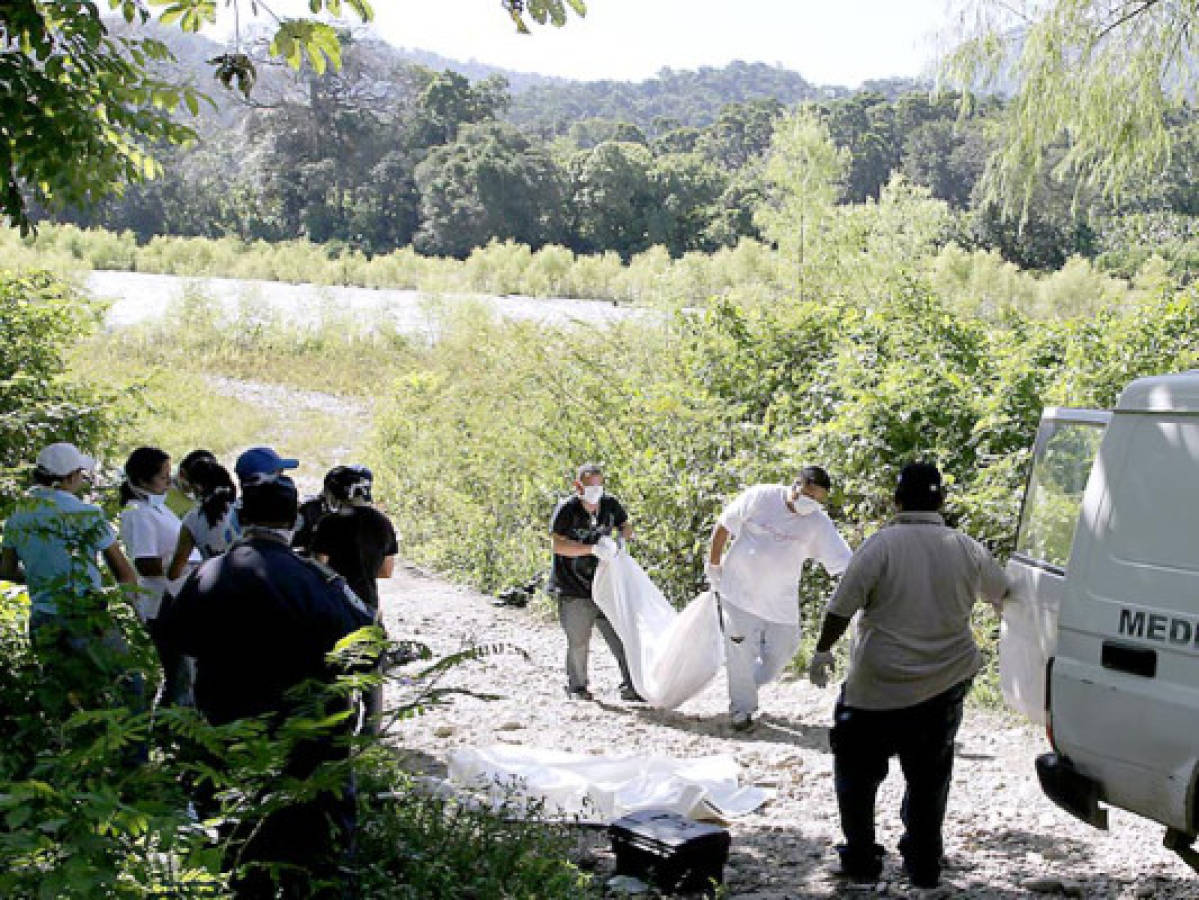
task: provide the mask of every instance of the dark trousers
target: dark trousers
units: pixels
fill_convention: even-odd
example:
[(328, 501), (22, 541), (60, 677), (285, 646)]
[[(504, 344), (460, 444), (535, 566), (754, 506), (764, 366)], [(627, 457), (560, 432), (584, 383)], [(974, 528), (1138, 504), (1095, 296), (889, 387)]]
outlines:
[(340, 864), (352, 858), (356, 823), (355, 796), (352, 784), (343, 792), (322, 792), (313, 800), (288, 805), (259, 819), (244, 821), (224, 836), (233, 838), (226, 851), (225, 867), (235, 871), (232, 886), (236, 900), (337, 900), (351, 896)]
[(574, 692), (588, 689), (588, 663), (590, 643), (593, 627), (598, 626), (601, 634), (616, 660), (620, 671), (622, 688), (632, 688), (632, 681), (622, 643), (615, 630), (591, 598), (558, 595), (558, 607), (559, 619), (567, 638), (566, 671), (569, 691)]
[(840, 699), (836, 706), (830, 739), (834, 757), (834, 778), (845, 844), (839, 848), (843, 870), (873, 878), (881, 869), (882, 848), (875, 844), (874, 812), (877, 790), (887, 774), (889, 758), (897, 754), (907, 784), (900, 813), (906, 830), (899, 847), (912, 878), (935, 883), (939, 877), (943, 850), (942, 828), (952, 774), (955, 737), (962, 720), (963, 703), (970, 686), (969, 679), (918, 705), (894, 710), (867, 710), (847, 706)]
[[(362, 696), (362, 707), (363, 715), (362, 734), (377, 736), (382, 733), (384, 709), (384, 681), (387, 673), (384, 656), (382, 653), (374, 669), (379, 678), (378, 682), (363, 689)], [(374, 625), (381, 629), (383, 639), (388, 637), (379, 609), (377, 607), (373, 609)]]

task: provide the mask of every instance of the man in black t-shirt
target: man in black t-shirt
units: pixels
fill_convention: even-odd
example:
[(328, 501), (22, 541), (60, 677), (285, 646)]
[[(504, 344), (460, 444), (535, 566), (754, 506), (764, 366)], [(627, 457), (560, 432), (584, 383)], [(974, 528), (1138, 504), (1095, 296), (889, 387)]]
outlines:
[(320, 521), (333, 510), (327, 491), (307, 497), (300, 503), (297, 518), (296, 528), (291, 541), (291, 547), (303, 556), (310, 557), (312, 544), (316, 528)]
[[(313, 557), (344, 577), (349, 586), (371, 611), (377, 624), (381, 624), (377, 579), (391, 577), (398, 552), (397, 536), (389, 519), (372, 505), (373, 476), (368, 468), (356, 465), (335, 467), (325, 477), (325, 493), (336, 508), (321, 518), (316, 527), (311, 543)], [(364, 698), (365, 732), (377, 734), (383, 707), (382, 681), (369, 687)]]
[(337, 466), (325, 478), (325, 489), (336, 508), (321, 518), (316, 527), (311, 544), (313, 556), (344, 577), (352, 590), (377, 614), (379, 606), (376, 578), (391, 578), (398, 549), (397, 537), (390, 520), (372, 505), (373, 475), (365, 466)]
[(600, 557), (608, 558), (617, 551), (615, 535), (623, 542), (631, 538), (632, 527), (626, 512), (616, 497), (604, 493), (602, 469), (596, 464), (585, 464), (579, 468), (574, 485), (576, 493), (558, 502), (549, 523), (553, 547), (553, 563), (548, 590), (558, 599), (559, 619), (568, 640), (566, 663), (568, 697), (592, 699), (588, 686), (588, 655), (592, 629), (596, 624), (617, 661), (622, 677), (620, 692), (623, 699), (633, 701), (641, 699), (632, 683), (621, 640), (592, 599), (592, 584)]

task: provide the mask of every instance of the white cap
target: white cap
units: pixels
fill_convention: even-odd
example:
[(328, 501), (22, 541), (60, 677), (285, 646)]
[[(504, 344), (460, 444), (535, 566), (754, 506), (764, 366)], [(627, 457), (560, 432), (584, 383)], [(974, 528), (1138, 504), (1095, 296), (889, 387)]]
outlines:
[(48, 446), (39, 453), (36, 460), (37, 466), (54, 476), (65, 477), (78, 470), (94, 470), (97, 461), (79, 451), (72, 443), (60, 442)]

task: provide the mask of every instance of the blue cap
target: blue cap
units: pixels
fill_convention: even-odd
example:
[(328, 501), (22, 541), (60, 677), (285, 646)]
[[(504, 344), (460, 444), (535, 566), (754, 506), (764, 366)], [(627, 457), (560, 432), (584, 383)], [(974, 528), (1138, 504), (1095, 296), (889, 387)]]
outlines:
[(298, 468), (299, 460), (292, 458), (281, 458), (274, 449), (265, 446), (248, 449), (239, 456), (235, 465), (236, 474), (241, 482), (266, 480), (276, 477), (282, 470)]

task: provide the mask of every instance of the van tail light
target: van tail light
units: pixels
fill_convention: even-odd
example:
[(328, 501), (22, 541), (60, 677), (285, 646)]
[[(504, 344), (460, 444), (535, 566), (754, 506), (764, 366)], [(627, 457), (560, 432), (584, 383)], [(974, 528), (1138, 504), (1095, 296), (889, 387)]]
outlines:
[(1045, 705), (1046, 736), (1050, 745), (1056, 753), (1057, 749), (1053, 727), (1053, 718), (1051, 697), (1052, 681), (1052, 670), (1055, 658), (1051, 656), (1048, 660), (1045, 669), (1045, 683), (1044, 687)]

